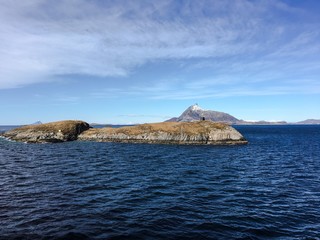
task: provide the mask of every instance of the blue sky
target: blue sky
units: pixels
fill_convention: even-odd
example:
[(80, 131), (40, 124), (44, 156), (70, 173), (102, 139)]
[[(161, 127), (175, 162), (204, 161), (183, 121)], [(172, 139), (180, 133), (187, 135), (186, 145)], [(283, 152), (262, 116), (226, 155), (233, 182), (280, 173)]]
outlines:
[(81, 119), (89, 122), (125, 124), (162, 121), (180, 114), (189, 106), (197, 102), (202, 108), (226, 112), (240, 119), (249, 120), (276, 120), (297, 121), (309, 118), (320, 118), (320, 1), (226, 0), (222, 1), (190, 0), (135, 1), (61, 0), (0, 0), (0, 124), (25, 124), (39, 121), (46, 122), (67, 119)]

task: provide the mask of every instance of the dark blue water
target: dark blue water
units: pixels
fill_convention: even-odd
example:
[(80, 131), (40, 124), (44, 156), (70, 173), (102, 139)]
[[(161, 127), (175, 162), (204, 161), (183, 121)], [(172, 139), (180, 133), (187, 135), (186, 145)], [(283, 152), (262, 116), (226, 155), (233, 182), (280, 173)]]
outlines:
[(27, 144), (11, 142), (0, 139), (0, 239), (319, 239), (320, 233), (320, 126), (237, 126), (250, 143), (245, 146), (187, 146), (73, 142), (58, 144)]
[(21, 127), (17, 125), (0, 125), (0, 134), (5, 132), (14, 128)]

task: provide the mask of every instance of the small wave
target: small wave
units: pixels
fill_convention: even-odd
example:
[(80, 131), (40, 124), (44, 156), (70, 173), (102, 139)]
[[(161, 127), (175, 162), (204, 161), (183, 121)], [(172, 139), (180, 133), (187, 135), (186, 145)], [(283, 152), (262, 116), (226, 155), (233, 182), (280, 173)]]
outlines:
[(246, 127), (248, 137), (252, 143), (244, 148), (179, 147), (174, 146), (79, 142), (53, 145), (25, 144), (12, 144), (1, 139), (0, 144), (0, 217), (1, 221), (0, 239), (158, 239), (253, 239), (274, 238), (317, 239), (320, 234), (319, 225), (320, 205), (319, 201), (320, 147), (320, 126), (311, 128), (306, 132), (297, 128), (289, 132), (288, 127), (264, 128)]

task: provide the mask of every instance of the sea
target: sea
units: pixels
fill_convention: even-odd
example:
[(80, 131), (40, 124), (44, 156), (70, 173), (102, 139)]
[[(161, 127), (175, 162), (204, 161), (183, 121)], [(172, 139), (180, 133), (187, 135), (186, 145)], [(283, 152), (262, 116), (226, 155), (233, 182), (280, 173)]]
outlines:
[[(70, 142), (55, 144), (26, 144), (0, 139), (0, 239), (168, 239), (320, 239), (320, 125), (273, 125), (271, 126), (234, 126), (249, 140), (249, 145), (233, 146), (201, 146), (81, 142)], [(8, 126), (0, 129), (8, 130)]]

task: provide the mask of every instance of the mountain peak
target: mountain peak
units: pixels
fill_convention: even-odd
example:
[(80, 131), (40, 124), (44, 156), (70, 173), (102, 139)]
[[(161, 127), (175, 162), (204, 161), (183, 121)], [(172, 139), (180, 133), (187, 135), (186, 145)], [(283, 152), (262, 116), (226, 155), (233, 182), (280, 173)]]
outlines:
[(203, 110), (198, 104), (194, 104), (186, 109), (179, 117), (170, 119), (167, 121), (184, 122), (189, 122), (198, 121), (203, 119), (212, 121), (217, 122), (222, 122), (230, 124), (234, 124), (240, 121), (236, 118), (226, 113), (216, 111), (208, 110)]
[(31, 124), (29, 125), (38, 125), (43, 123), (41, 121), (37, 121)]
[(189, 110), (194, 111), (204, 110), (200, 107), (197, 103), (189, 107)]

